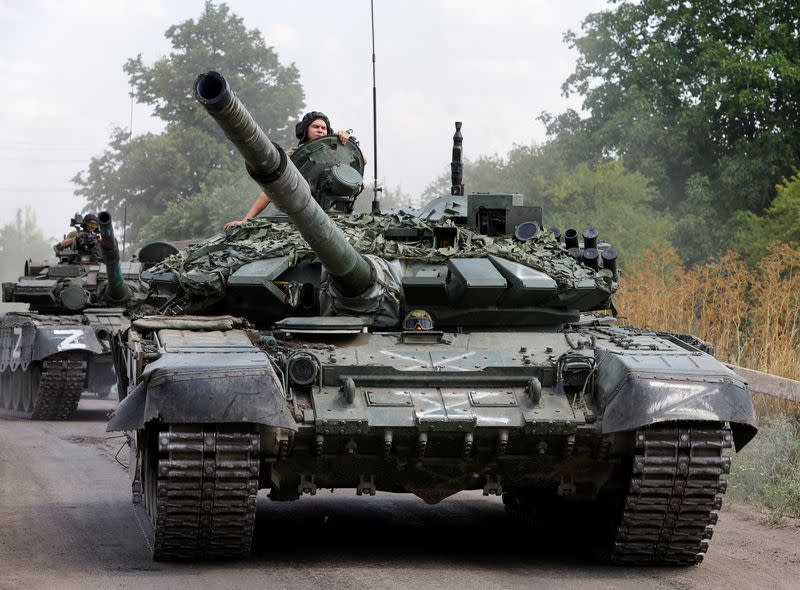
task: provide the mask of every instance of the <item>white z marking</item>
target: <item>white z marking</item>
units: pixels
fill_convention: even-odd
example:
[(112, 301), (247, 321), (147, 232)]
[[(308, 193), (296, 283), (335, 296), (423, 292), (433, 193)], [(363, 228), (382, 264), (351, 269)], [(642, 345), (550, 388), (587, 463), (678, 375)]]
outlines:
[(17, 339), (12, 352), (12, 359), (19, 359), (21, 355), (21, 342), (23, 333), (21, 327), (14, 327), (13, 332), (17, 337)]
[(83, 330), (69, 329), (64, 330), (54, 330), (52, 334), (59, 336), (68, 336), (58, 345), (57, 350), (61, 351), (71, 349), (86, 349), (87, 345), (79, 340), (83, 334)]

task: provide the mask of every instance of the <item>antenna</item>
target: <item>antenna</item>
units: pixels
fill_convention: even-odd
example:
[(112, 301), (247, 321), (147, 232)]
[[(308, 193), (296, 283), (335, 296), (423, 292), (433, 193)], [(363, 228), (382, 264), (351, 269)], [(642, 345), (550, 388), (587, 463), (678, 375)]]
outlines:
[[(130, 94), (131, 102), (130, 114), (129, 133), (129, 140), (132, 139), (135, 96), (133, 89), (133, 85), (131, 84)], [(123, 232), (122, 255), (122, 260), (125, 260), (126, 239), (127, 223), (127, 201), (124, 206), (123, 219)]]
[(374, 177), (373, 192), (374, 194), (371, 209), (372, 214), (380, 214), (380, 206), (377, 193), (383, 189), (378, 187), (377, 150), (377, 123), (376, 78), (375, 32), (374, 23), (374, 0), (370, 0), (371, 16), (372, 44), (372, 64), (373, 86), (372, 90), (373, 106), (373, 159)]

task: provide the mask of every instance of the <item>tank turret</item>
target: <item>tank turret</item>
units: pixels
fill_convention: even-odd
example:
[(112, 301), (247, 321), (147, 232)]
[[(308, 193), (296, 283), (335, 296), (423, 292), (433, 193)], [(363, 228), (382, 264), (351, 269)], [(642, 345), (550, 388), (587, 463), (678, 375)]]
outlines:
[(353, 297), (360, 295), (368, 289), (372, 282), (372, 273), (370, 265), (348, 242), (345, 236), (313, 198), (309, 185), (283, 150), (269, 139), (232, 91), (223, 76), (212, 71), (198, 76), (194, 86), (195, 97), (220, 126), (244, 158), (250, 175), (261, 187), (280, 210), (287, 214), (303, 237), (319, 258), (343, 295)]

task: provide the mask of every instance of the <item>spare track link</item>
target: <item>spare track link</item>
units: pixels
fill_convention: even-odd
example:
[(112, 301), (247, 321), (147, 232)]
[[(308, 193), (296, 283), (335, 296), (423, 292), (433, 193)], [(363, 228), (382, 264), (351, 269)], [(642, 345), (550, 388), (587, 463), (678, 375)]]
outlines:
[(250, 551), (254, 527), (259, 476), (259, 436), (253, 433), (240, 433), (189, 431), (177, 431), (175, 426), (170, 431), (158, 433), (158, 463), (155, 495), (154, 538), (153, 559), (191, 559), (200, 557), (214, 559), (247, 557)]
[(701, 562), (708, 548), (708, 541), (712, 536), (727, 485), (726, 475), (730, 470), (730, 456), (723, 456), (723, 450), (732, 446), (732, 436), (729, 429), (692, 427), (643, 429), (635, 434), (637, 452), (633, 458), (632, 475), (611, 555), (612, 561), (624, 564), (655, 565), (693, 565)]
[(87, 380), (87, 360), (73, 355), (63, 357), (52, 357), (43, 361), (43, 368), (39, 384), (38, 398), (32, 413), (32, 419), (51, 420), (65, 420), (70, 418), (76, 410)]

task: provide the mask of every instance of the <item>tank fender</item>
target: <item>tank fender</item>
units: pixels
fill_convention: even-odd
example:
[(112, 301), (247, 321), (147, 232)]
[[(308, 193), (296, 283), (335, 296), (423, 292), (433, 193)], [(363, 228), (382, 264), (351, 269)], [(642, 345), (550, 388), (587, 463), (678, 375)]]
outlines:
[(106, 432), (114, 431), (135, 430), (143, 428), (145, 420), (144, 420), (146, 400), (146, 383), (142, 381), (121, 400), (107, 424)]
[(44, 359), (55, 354), (67, 351), (84, 351), (95, 354), (100, 354), (104, 351), (102, 345), (97, 337), (93, 327), (86, 325), (49, 325), (37, 327), (34, 344), (32, 360), (36, 361)]
[(666, 370), (658, 366), (658, 357), (651, 357), (643, 364), (642, 357), (638, 358), (597, 349), (597, 382), (601, 405), (603, 409), (602, 430), (603, 434), (634, 430), (661, 422), (729, 422), (732, 428), (736, 450), (741, 449), (757, 433), (757, 420), (748, 387), (743, 380), (705, 352), (692, 355), (693, 370), (684, 372), (679, 369), (679, 357), (669, 358), (672, 368)]
[(251, 423), (297, 431), (297, 425), (284, 397), (282, 387), (265, 354), (261, 352), (217, 353), (166, 353), (146, 367), (138, 384), (119, 405), (107, 426), (107, 431), (135, 430), (143, 427), (146, 422), (155, 419), (170, 423)]

